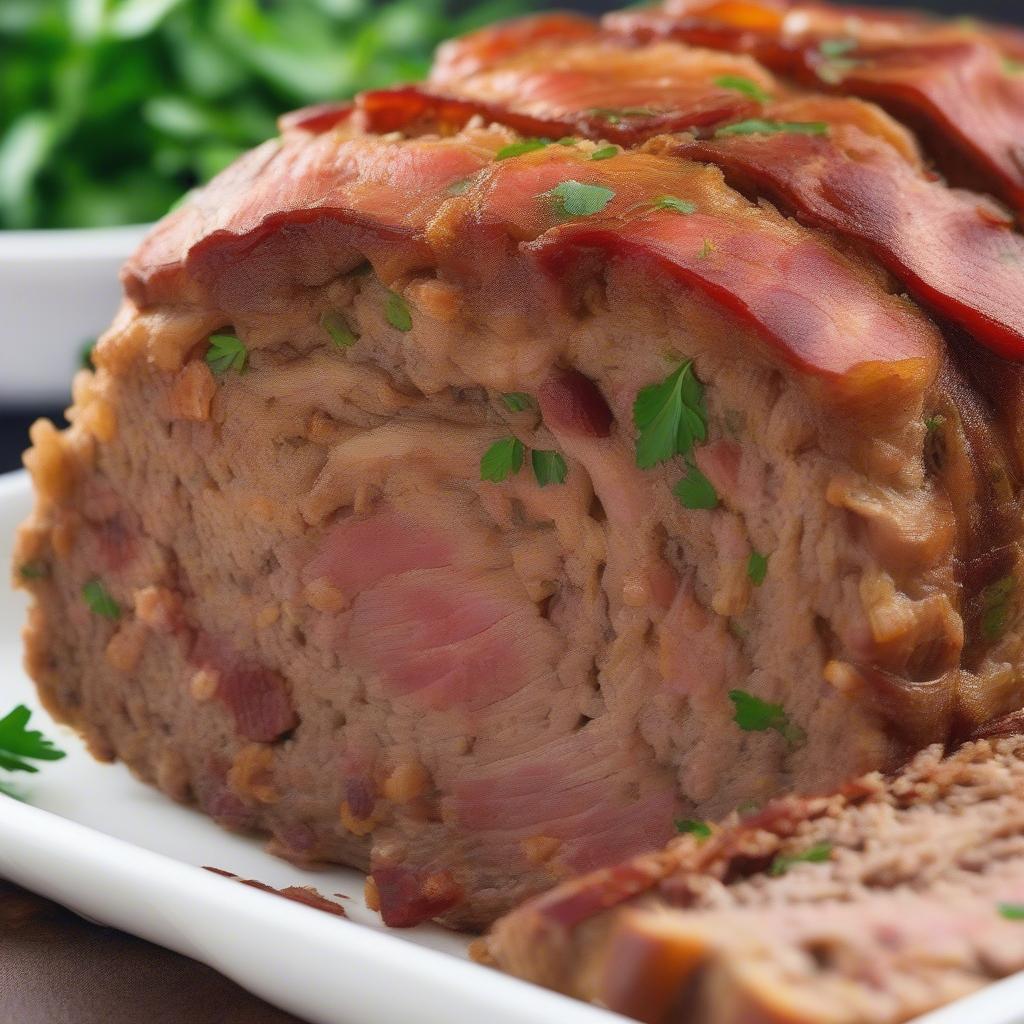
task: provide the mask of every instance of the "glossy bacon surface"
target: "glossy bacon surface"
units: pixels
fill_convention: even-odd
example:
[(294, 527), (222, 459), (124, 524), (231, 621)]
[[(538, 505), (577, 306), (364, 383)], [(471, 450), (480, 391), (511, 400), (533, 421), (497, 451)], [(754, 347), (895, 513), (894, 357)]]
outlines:
[[(1019, 213), (1024, 206), (1024, 153), (1019, 142), (1024, 128), (1024, 81), (1005, 66), (1001, 31), (944, 23), (922, 16), (881, 14), (865, 8), (832, 8), (821, 4), (733, 3), (672, 0), (662, 8), (615, 13), (604, 21), (609, 30), (639, 41), (667, 39), (750, 54), (777, 72), (792, 75), (810, 87), (873, 99), (920, 131), (941, 168), (952, 180), (993, 190)], [(1012, 35), (1008, 41), (1011, 52), (1015, 46)]]

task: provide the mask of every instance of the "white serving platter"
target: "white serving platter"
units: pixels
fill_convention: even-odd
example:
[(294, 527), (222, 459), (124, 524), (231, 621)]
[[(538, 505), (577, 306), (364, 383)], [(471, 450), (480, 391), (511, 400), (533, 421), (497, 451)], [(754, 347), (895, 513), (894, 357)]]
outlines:
[[(26, 603), (23, 597), (0, 586), (0, 714), (19, 702), (35, 708), (35, 722), (66, 749), (69, 756), (17, 781), (29, 803), (0, 798), (0, 875), (53, 899), (86, 916), (140, 936), (206, 963), (266, 1000), (318, 1024), (624, 1024), (625, 1018), (550, 993), (468, 961), (465, 938), (428, 926), (402, 931), (387, 930), (362, 902), (362, 874), (343, 869), (306, 872), (265, 853), (258, 841), (227, 833), (195, 811), (177, 805), (134, 779), (122, 765), (100, 765), (91, 759), (73, 733), (55, 725), (40, 708), (22, 667), (20, 633)], [(1024, 1024), (1024, 975), (923, 1019), (917, 1024)], [(313, 885), (326, 895), (341, 893), (351, 920), (343, 920), (203, 871), (206, 864), (275, 886)], [(10, 563), (13, 534), (31, 506), (27, 477), (20, 473), (0, 476), (0, 578)]]

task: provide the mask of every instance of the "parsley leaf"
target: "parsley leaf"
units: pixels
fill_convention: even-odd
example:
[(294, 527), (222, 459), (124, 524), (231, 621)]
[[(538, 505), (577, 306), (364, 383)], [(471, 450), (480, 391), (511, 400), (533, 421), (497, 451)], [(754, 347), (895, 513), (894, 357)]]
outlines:
[(805, 741), (806, 735), (800, 727), (792, 723), (782, 705), (765, 702), (753, 695), (741, 690), (731, 690), (728, 696), (735, 706), (734, 722), (744, 731), (777, 731), (791, 747), (797, 747)]
[(57, 748), (37, 730), (30, 730), (26, 728), (31, 716), (30, 709), (20, 704), (0, 721), (0, 768), (10, 771), (21, 771), (34, 774), (38, 769), (27, 762), (31, 760), (54, 761), (63, 758), (66, 754)]
[(858, 48), (858, 43), (856, 39), (849, 37), (843, 38), (835, 38), (823, 40), (819, 46), (819, 52), (824, 56), (830, 58), (842, 57)]
[(772, 97), (756, 82), (751, 79), (742, 76), (724, 75), (714, 79), (714, 84), (722, 88), (740, 93), (762, 103), (768, 102)]
[(49, 567), (46, 562), (32, 561), (21, 565), (18, 570), (20, 578), (24, 580), (35, 580), (45, 578), (49, 575)]
[(563, 457), (558, 451), (532, 450), (531, 455), (531, 462), (535, 478), (539, 486), (543, 487), (553, 483), (558, 484), (563, 484), (567, 476), (567, 467)]
[(1008, 626), (1016, 588), (1016, 579), (1012, 575), (1003, 578), (985, 588), (982, 595), (983, 609), (981, 620), (982, 632), (986, 639), (997, 640), (1003, 636)]
[(334, 311), (325, 311), (321, 317), (320, 323), (330, 336), (334, 345), (339, 348), (349, 348), (357, 342), (359, 335), (352, 330), (343, 315)]
[(998, 909), (1001, 916), (1007, 920), (1018, 922), (1024, 922), (1024, 904), (1006, 903), (999, 903)]
[(698, 252), (698, 258), (708, 258), (711, 254), (715, 252), (716, 248), (713, 242), (709, 239), (704, 239), (702, 247)]
[(93, 338), (83, 343), (80, 353), (80, 364), (81, 368), (89, 370), (95, 369), (93, 362), (93, 353), (97, 343), (97, 339)]
[(945, 422), (945, 417), (939, 413), (928, 417), (924, 421), (928, 434), (933, 434), (943, 426)]
[(531, 138), (507, 145), (500, 149), (495, 153), (494, 160), (498, 161), (546, 148), (550, 143), (548, 139), (538, 138)]
[(747, 575), (751, 582), (755, 586), (761, 586), (766, 578), (768, 563), (768, 556), (760, 554), (756, 551), (752, 551), (749, 557), (747, 567)]
[(576, 136), (564, 136), (556, 141), (555, 145), (564, 146), (575, 146), (579, 140)]
[(504, 404), (511, 412), (522, 412), (534, 409), (535, 405), (533, 398), (529, 394), (518, 392), (511, 393), (503, 393), (501, 397)]
[(608, 145), (594, 150), (590, 155), (589, 159), (593, 161), (598, 161), (608, 159), (616, 156), (619, 152), (619, 148), (614, 145)]
[(659, 111), (646, 107), (627, 107), (623, 108), (593, 108), (583, 111), (584, 115), (602, 119), (612, 125), (618, 125), (624, 120), (632, 118), (658, 116)]
[(822, 863), (831, 860), (833, 849), (831, 842), (821, 842), (810, 847), (806, 850), (795, 854), (778, 854), (774, 859), (769, 870), (770, 877), (779, 877), (786, 874), (794, 865), (801, 863)]
[(114, 621), (120, 619), (121, 611), (119, 604), (108, 592), (99, 579), (93, 579), (83, 586), (82, 595), (87, 605), (92, 612), (104, 618)]
[(813, 135), (826, 135), (830, 129), (826, 122), (785, 122), (757, 119), (750, 119), (726, 126), (717, 130), (714, 137), (718, 138), (741, 135), (740, 136), (783, 133)]
[(234, 335), (224, 334), (217, 334), (209, 336), (209, 348), (205, 356), (205, 360), (215, 375), (222, 375), (232, 369), (239, 373), (245, 372), (248, 358), (248, 350), (242, 341)]
[(712, 835), (711, 827), (705, 822), (692, 819), (683, 819), (674, 821), (674, 826), (678, 834), (690, 834), (702, 841), (708, 838)]
[(674, 486), (673, 493), (685, 508), (696, 510), (712, 510), (718, 507), (719, 498), (712, 484), (693, 462), (687, 462), (687, 474)]
[(390, 325), (403, 333), (412, 330), (412, 317), (408, 306), (403, 297), (394, 291), (389, 291), (385, 309), (387, 319)]
[(696, 204), (690, 201), (681, 199), (671, 195), (662, 195), (653, 200), (652, 205), (654, 209), (668, 210), (680, 214), (691, 214), (695, 212), (697, 208)]
[(569, 216), (587, 216), (602, 212), (615, 195), (613, 190), (600, 186), (588, 184), (571, 179), (561, 183), (543, 195), (552, 197), (555, 201), (560, 213)]
[(494, 443), (487, 451), (481, 459), (480, 467), (481, 479), (494, 482), (502, 482), (510, 476), (519, 472), (522, 466), (524, 457), (524, 446), (517, 438), (509, 436)]
[(637, 442), (637, 466), (648, 469), (677, 455), (688, 456), (696, 443), (707, 439), (707, 419), (702, 383), (695, 377), (692, 360), (682, 364), (663, 382), (646, 387), (638, 393), (633, 410), (634, 424), (639, 434)]

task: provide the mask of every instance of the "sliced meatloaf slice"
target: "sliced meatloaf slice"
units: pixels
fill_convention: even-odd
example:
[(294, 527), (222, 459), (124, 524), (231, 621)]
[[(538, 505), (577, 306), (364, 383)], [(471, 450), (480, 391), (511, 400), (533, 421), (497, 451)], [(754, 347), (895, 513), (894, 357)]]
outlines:
[(990, 197), (945, 186), (906, 127), (860, 98), (822, 94), (742, 53), (689, 46), (670, 33), (656, 44), (562, 14), (491, 29), (446, 46), (429, 81), (298, 112), (283, 119), (281, 136), (245, 156), (156, 227), (124, 270), (125, 306), (76, 384), (69, 431), (37, 424), (28, 458), (39, 501), (18, 542), (16, 578), (33, 593), (27, 662), (53, 712), (81, 729), (98, 757), (121, 759), (177, 799), (193, 800), (225, 826), (262, 832), (285, 857), (348, 863), (371, 871), (370, 894), (389, 924), (481, 925), (562, 879), (663, 845), (676, 818), (717, 816), (786, 791), (815, 792), (874, 769), (894, 769), (923, 746), (961, 736), (1022, 706), (1021, 385), (1024, 291), (1012, 265), (1024, 255), (1010, 216)]
[(507, 971), (654, 1024), (898, 1024), (953, 1001), (1024, 967), (1024, 738), (972, 742), (945, 759), (939, 746), (924, 752), (897, 776), (866, 776), (829, 798), (784, 798), (745, 818), (734, 815), (720, 827), (692, 821), (679, 824), (688, 832), (662, 851), (567, 883), (498, 921), (487, 940), (486, 955)]

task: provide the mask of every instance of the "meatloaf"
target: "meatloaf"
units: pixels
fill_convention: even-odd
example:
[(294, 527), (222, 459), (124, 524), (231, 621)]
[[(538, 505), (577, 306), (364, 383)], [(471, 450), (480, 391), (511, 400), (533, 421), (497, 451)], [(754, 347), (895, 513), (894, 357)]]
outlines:
[(970, 742), (947, 758), (939, 745), (922, 753), (904, 770), (888, 780), (876, 773), (847, 784), (838, 794), (817, 798), (787, 796), (744, 818), (735, 814), (720, 827), (693, 820), (678, 823), (683, 834), (664, 849), (564, 884), (498, 921), (482, 953), (509, 971), (653, 1024), (900, 1024), (1024, 968), (1024, 736)]
[(123, 270), (124, 306), (75, 383), (69, 430), (38, 422), (27, 458), (38, 502), (18, 541), (15, 578), (32, 593), (26, 660), (52, 713), (79, 729), (98, 758), (119, 759), (177, 800), (193, 801), (224, 826), (265, 834), (283, 856), (368, 869), (368, 895), (390, 925), (480, 926), (571, 873), (592, 870), (664, 844), (676, 819), (714, 817), (785, 791), (823, 792), (868, 771), (894, 769), (927, 745), (962, 737), (1024, 704), (1020, 578), (1024, 241), (1014, 225), (1022, 207), (1024, 107), (1012, 36), (978, 25), (762, 2), (678, 3), (595, 21), (551, 14), (488, 29), (443, 47), (430, 80), (286, 115), (279, 136), (246, 155), (158, 224)]

